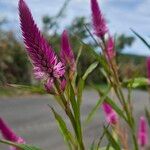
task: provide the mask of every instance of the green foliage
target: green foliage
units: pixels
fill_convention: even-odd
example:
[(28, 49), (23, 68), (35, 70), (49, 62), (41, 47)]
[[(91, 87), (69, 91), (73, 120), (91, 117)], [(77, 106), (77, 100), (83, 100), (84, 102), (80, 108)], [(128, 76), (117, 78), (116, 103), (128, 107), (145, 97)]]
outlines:
[(150, 44), (139, 34), (133, 30), (131, 28), (132, 32), (144, 43), (150, 50)]
[(147, 118), (149, 126), (150, 128), (150, 111), (146, 108), (145, 110), (145, 114)]
[(69, 130), (67, 128), (66, 124), (60, 115), (51, 107), (50, 107), (53, 113), (58, 124), (58, 126), (62, 134), (62, 136), (63, 136), (65, 141), (68, 145), (71, 150), (71, 143), (74, 145), (76, 145), (76, 142), (73, 136)]
[(104, 130), (108, 139), (108, 140), (111, 144), (112, 147), (116, 150), (120, 150), (121, 149), (119, 144), (118, 143), (114, 138), (111, 133), (108, 129), (108, 127), (107, 129), (104, 125)]
[(94, 107), (88, 115), (86, 120), (85, 121), (86, 125), (89, 121), (91, 121), (93, 117), (100, 108), (100, 107), (106, 98), (109, 92), (110, 92), (110, 88), (108, 88), (102, 97), (99, 99)]
[(127, 36), (123, 34), (122, 34), (116, 37), (116, 49), (119, 54), (126, 46), (131, 46), (135, 40), (134, 37), (131, 36)]
[(127, 87), (132, 88), (143, 87), (141, 86), (147, 87), (145, 86), (149, 85), (149, 80), (148, 79), (143, 77), (138, 77), (140, 78), (134, 78), (126, 81), (123, 83), (127, 84)]
[(0, 143), (3, 143), (8, 145), (11, 146), (18, 148), (21, 150), (41, 150), (41, 149), (36, 147), (24, 144), (13, 143), (13, 142), (8, 141), (4, 140), (0, 140)]
[(21, 83), (25, 84), (30, 83), (30, 79), (29, 64), (24, 50), (23, 49), (21, 44), (16, 39), (13, 33), (11, 32), (4, 32), (0, 30), (0, 84), (11, 83)]
[(93, 72), (93, 70), (97, 67), (99, 63), (98, 62), (94, 62), (96, 63), (91, 64), (84, 74), (82, 78), (83, 80), (87, 80), (86, 79), (91, 72)]

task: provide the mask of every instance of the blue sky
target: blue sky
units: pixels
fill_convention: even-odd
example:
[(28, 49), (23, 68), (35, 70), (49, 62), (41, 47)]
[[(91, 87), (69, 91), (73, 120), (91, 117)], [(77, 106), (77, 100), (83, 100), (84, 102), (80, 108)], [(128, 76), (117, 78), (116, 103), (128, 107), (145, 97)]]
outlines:
[[(124, 33), (128, 35), (133, 35), (129, 28), (131, 28), (135, 30), (142, 35), (148, 40), (150, 41), (150, 0), (98, 0), (102, 9), (103, 13), (108, 21), (108, 25), (112, 34), (116, 33), (119, 34)], [(25, 0), (28, 4), (39, 27), (41, 28), (41, 17), (46, 14), (51, 15), (52, 15), (56, 14), (59, 9), (62, 5), (64, 0)], [(76, 16), (85, 16), (90, 19), (90, 0), (71, 0), (71, 1), (67, 9), (65, 18), (60, 22), (62, 26), (69, 24), (72, 19)], [(18, 0), (0, 0), (0, 17), (1, 17), (5, 16), (10, 22), (11, 23), (7, 24), (7, 28), (14, 30), (19, 30), (19, 25), (17, 11), (17, 4)], [(128, 48), (128, 47), (123, 51), (127, 53), (132, 53), (140, 55), (149, 55), (150, 57), (150, 52), (142, 43), (142, 42), (137, 39), (136, 40), (132, 47)], [(17, 33), (19, 37), (20, 32), (17, 32)]]

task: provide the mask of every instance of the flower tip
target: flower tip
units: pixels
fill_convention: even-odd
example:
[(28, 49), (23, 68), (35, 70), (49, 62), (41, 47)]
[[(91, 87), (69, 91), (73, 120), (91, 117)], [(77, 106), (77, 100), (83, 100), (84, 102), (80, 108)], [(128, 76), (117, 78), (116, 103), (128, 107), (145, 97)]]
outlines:
[(140, 117), (139, 125), (138, 136), (138, 142), (141, 147), (143, 147), (147, 145), (148, 141), (148, 136), (147, 123), (145, 117), (141, 116), (143, 117)]
[(103, 108), (103, 110), (106, 116), (106, 121), (110, 124), (114, 125), (115, 124), (118, 122), (118, 117), (116, 113), (113, 109), (108, 103), (104, 102), (102, 106)]
[(91, 0), (91, 4), (92, 18), (93, 25), (94, 31), (97, 37), (101, 38), (105, 37), (104, 36), (108, 31), (108, 30), (105, 19), (103, 16), (102, 12), (101, 11), (98, 3), (97, 0)]
[(74, 64), (74, 56), (71, 46), (69, 38), (68, 31), (66, 30), (64, 30), (61, 37), (61, 52), (60, 53), (62, 62), (67, 65), (68, 64)]
[(62, 34), (64, 35), (68, 35), (68, 32), (65, 28)]
[(24, 0), (19, 0), (18, 7), (19, 5), (19, 9), (22, 9), (25, 5), (26, 7), (26, 4)]
[(147, 76), (150, 81), (150, 58), (149, 56), (146, 60), (147, 72)]

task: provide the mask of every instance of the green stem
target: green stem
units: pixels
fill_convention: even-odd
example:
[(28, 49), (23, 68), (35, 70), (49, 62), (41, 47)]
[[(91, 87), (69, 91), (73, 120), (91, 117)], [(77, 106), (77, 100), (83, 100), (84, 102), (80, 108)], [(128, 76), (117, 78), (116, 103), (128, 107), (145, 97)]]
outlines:
[(135, 134), (133, 132), (132, 136), (134, 144), (134, 149), (137, 150), (139, 149), (138, 146), (137, 140)]
[(59, 94), (60, 98), (61, 98), (63, 103), (65, 107), (65, 112), (67, 116), (68, 116), (70, 120), (74, 130), (76, 136), (79, 144), (80, 150), (84, 150), (85, 149), (84, 146), (82, 139), (83, 138), (79, 136), (78, 131), (77, 124), (73, 114), (65, 97), (63, 94), (63, 93), (60, 88), (59, 85), (58, 81), (56, 79), (55, 84), (55, 86)]

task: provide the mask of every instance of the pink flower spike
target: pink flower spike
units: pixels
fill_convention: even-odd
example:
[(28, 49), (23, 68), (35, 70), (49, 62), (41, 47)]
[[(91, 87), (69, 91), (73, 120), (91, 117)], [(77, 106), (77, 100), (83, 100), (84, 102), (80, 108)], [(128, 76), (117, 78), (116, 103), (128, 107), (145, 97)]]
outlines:
[(105, 20), (98, 4), (97, 0), (91, 0), (91, 4), (92, 18), (93, 26), (95, 33), (99, 38), (103, 38), (104, 36), (108, 31), (108, 29), (106, 25), (106, 21)]
[[(11, 128), (9, 128), (5, 121), (1, 118), (0, 119), (0, 131), (4, 139), (8, 140), (12, 142), (20, 143), (21, 144), (25, 144), (25, 142), (21, 137), (17, 136)], [(16, 148), (12, 147), (9, 149), (14, 150), (19, 150)]]
[(150, 57), (148, 57), (146, 61), (147, 65), (147, 76), (150, 82)]
[(113, 124), (112, 125), (117, 123), (118, 122), (118, 118), (116, 113), (108, 103), (104, 102), (102, 105), (103, 110), (106, 116), (106, 120), (109, 124)]
[(45, 73), (41, 71), (42, 70), (38, 67), (34, 67), (33, 69), (33, 73), (35, 77), (35, 79), (41, 80), (42, 79), (45, 77)]
[(148, 135), (147, 124), (146, 119), (142, 116), (140, 119), (139, 125), (138, 136), (138, 142), (141, 147), (145, 147), (148, 143)]
[(68, 32), (65, 30), (64, 30), (61, 37), (61, 50), (60, 54), (62, 62), (67, 66), (69, 66), (69, 69), (73, 71), (75, 71), (75, 61), (73, 52), (70, 44), (69, 39)]
[(113, 49), (115, 49), (115, 45), (114, 40), (110, 35), (109, 37), (106, 44), (106, 51), (107, 59), (110, 60), (115, 57), (116, 53), (117, 52)]
[(53, 86), (54, 80), (53, 79), (49, 79), (48, 78), (47, 83), (44, 84), (45, 88), (48, 93), (53, 93), (54, 91)]
[(64, 78), (61, 82), (61, 90), (64, 91), (67, 83), (65, 79)]
[(59, 78), (63, 76), (65, 72), (64, 67), (61, 62), (59, 62), (53, 49), (52, 48), (45, 39), (38, 28), (35, 22), (29, 9), (24, 0), (20, 0), (19, 3), (19, 9), (20, 23), (25, 46), (26, 46), (27, 52), (31, 60), (34, 67), (34, 74), (37, 79), (42, 79), (42, 78), (46, 79), (55, 78)]

